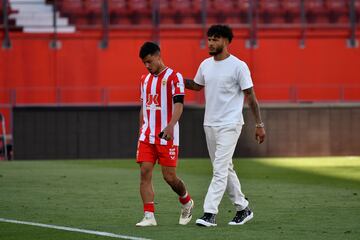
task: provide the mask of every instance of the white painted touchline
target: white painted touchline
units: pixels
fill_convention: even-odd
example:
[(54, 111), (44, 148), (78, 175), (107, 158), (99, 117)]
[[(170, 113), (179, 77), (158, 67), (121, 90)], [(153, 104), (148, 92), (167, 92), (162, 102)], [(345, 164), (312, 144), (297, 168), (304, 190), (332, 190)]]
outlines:
[(32, 222), (21, 221), (9, 219), (0, 218), (0, 222), (12, 223), (19, 224), (35, 226), (46, 228), (56, 229), (61, 230), (73, 232), (77, 232), (95, 235), (116, 238), (120, 239), (139, 240), (152, 240), (145, 238), (128, 236), (124, 235), (120, 235), (112, 233), (106, 232), (102, 232), (98, 231), (90, 230), (61, 226), (45, 224), (38, 223)]

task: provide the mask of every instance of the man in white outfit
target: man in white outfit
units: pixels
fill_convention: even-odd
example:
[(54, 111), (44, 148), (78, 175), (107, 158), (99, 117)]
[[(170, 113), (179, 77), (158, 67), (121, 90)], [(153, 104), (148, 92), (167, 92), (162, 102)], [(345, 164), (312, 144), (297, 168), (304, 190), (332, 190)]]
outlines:
[(215, 218), (218, 211), (218, 207), (226, 190), (232, 202), (236, 208), (236, 215), (229, 223), (229, 225), (241, 225), (253, 218), (253, 213), (249, 207), (249, 203), (242, 192), (240, 183), (233, 166), (232, 157), (244, 123), (242, 112), (245, 95), (254, 116), (256, 122), (255, 127), (255, 138), (259, 144), (263, 142), (265, 138), (265, 132), (264, 125), (261, 119), (260, 110), (255, 94), (249, 69), (246, 63), (229, 53), (227, 48), (233, 38), (233, 34), (231, 28), (225, 25), (212, 25), (207, 32), (209, 53), (212, 57), (205, 59), (200, 65), (196, 74), (194, 81), (190, 80), (185, 81), (186, 88), (198, 91), (205, 87), (205, 95), (206, 103), (205, 107), (204, 128), (209, 153), (213, 168), (213, 176), (204, 201), (204, 215), (195, 221), (197, 225), (209, 227), (212, 226), (217, 226)]

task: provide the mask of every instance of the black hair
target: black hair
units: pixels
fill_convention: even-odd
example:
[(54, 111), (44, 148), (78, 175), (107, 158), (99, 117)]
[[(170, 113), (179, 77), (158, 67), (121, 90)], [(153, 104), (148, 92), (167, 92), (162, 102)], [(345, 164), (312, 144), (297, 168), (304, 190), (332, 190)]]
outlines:
[(225, 25), (213, 25), (208, 29), (207, 34), (207, 36), (210, 37), (220, 37), (227, 38), (229, 42), (229, 44), (232, 40), (234, 36), (233, 35), (232, 29), (229, 26)]
[(152, 42), (145, 42), (141, 47), (140, 49), (139, 56), (142, 60), (143, 59), (148, 55), (154, 55), (156, 53), (160, 52), (160, 48), (156, 43)]

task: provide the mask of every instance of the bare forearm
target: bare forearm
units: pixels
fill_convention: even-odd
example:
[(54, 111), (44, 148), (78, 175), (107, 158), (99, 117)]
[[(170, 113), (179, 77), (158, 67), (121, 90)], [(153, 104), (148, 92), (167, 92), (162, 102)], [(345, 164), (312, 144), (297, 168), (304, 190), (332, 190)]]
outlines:
[(252, 112), (255, 119), (255, 122), (258, 124), (262, 123), (261, 115), (260, 111), (260, 107), (256, 98), (252, 98), (254, 99), (249, 99), (248, 104), (251, 109)]
[(184, 79), (185, 84), (185, 88), (188, 89), (192, 90), (199, 91), (203, 88), (203, 86), (196, 83), (194, 83), (196, 82), (190, 79)]
[(244, 92), (246, 96), (247, 102), (252, 112), (255, 119), (255, 122), (258, 124), (262, 123), (261, 115), (260, 111), (260, 107), (259, 105), (254, 91), (253, 88), (249, 88), (249, 89), (244, 90)]
[(179, 120), (182, 114), (183, 110), (183, 104), (181, 103), (175, 103), (174, 105), (174, 109), (171, 120), (169, 121), (168, 125), (171, 126), (175, 126), (175, 125)]
[(265, 131), (264, 125), (261, 118), (260, 109), (255, 93), (252, 87), (248, 89), (245, 89), (244, 92), (247, 98), (248, 105), (249, 105), (254, 116), (256, 124), (255, 137), (256, 141), (260, 144), (264, 142), (266, 134)]

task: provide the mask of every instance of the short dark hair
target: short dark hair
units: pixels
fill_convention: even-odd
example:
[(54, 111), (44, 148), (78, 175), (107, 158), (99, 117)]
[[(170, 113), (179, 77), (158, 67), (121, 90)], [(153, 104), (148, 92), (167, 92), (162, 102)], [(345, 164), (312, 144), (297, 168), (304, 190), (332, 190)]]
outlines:
[(154, 55), (156, 53), (160, 52), (160, 48), (156, 43), (152, 42), (145, 42), (141, 47), (140, 49), (139, 56), (142, 60), (143, 59), (148, 55)]
[(233, 35), (232, 29), (228, 26), (226, 25), (213, 25), (208, 29), (207, 34), (207, 36), (210, 37), (221, 37), (226, 38), (229, 40), (229, 44), (231, 42), (234, 36)]

